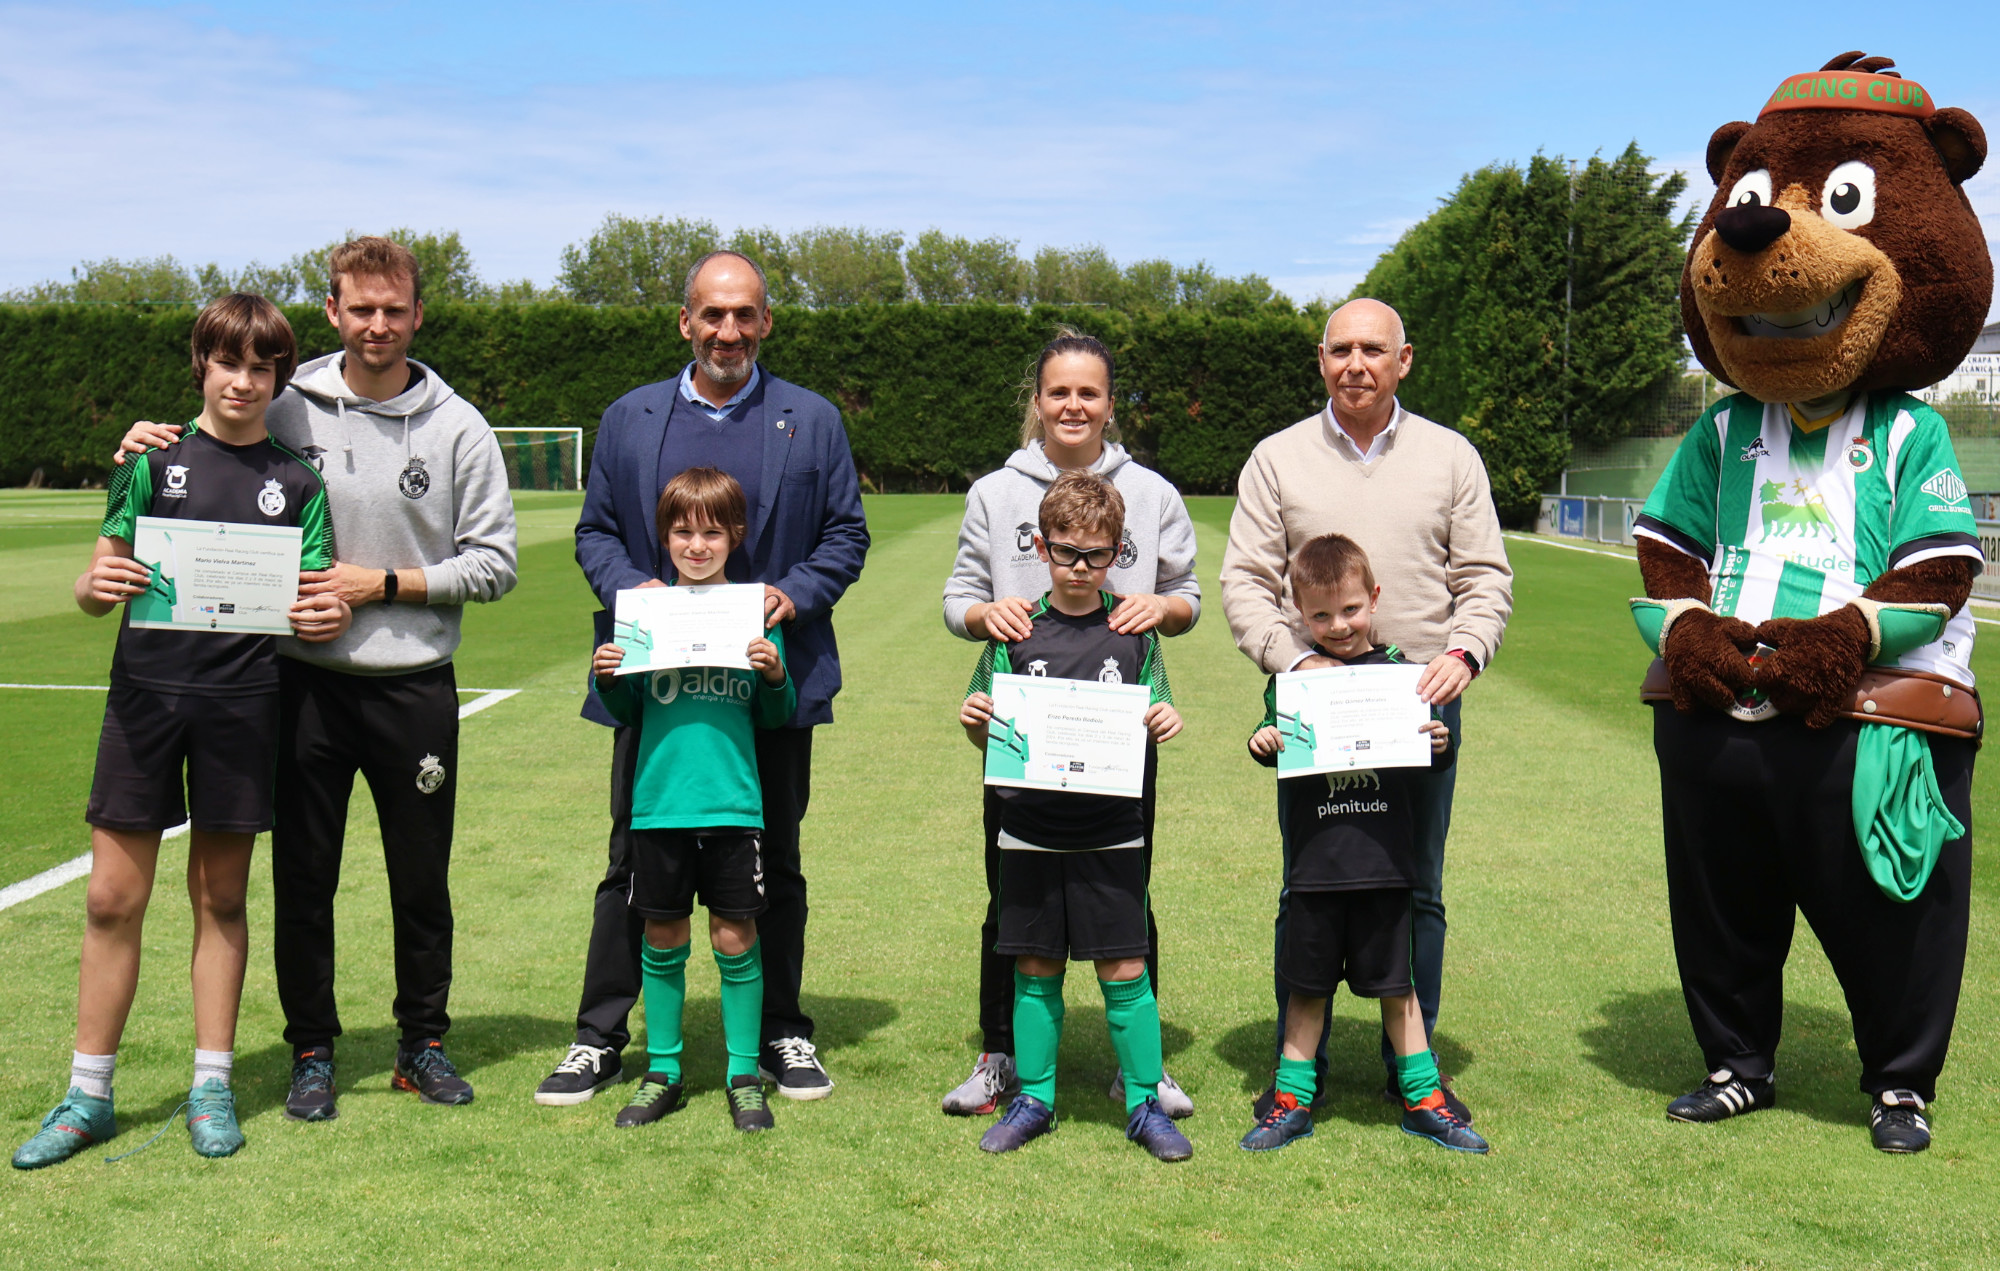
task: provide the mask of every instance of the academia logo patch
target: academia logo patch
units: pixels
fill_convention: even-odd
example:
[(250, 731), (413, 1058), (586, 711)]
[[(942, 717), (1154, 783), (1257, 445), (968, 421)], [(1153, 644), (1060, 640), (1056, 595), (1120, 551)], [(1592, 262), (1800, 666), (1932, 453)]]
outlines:
[(185, 498), (189, 469), (186, 465), (168, 465), (166, 469), (167, 484), (164, 493), (166, 497)]
[(1965, 500), (1968, 488), (1955, 472), (1947, 468), (1936, 473), (1921, 486), (1921, 490), (1932, 495), (1947, 504), (1955, 504)]
[(267, 516), (276, 517), (283, 514), (287, 505), (286, 495), (280, 482), (275, 479), (267, 479), (257, 499), (259, 509)]
[(422, 758), (415, 780), (416, 788), (424, 795), (433, 794), (441, 787), (447, 778), (447, 773), (436, 754), (427, 754)]

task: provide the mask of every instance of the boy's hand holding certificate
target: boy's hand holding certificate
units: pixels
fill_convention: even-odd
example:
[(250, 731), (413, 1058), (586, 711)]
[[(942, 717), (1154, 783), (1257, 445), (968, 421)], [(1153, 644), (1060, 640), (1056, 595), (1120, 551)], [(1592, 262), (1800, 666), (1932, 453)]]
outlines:
[(1276, 720), (1283, 747), (1276, 760), (1280, 776), (1393, 767), (1428, 767), (1432, 761), (1432, 739), (1423, 729), (1431, 713), (1416, 691), (1424, 666), (1395, 664), (1334, 667), (1279, 674), (1276, 678)]
[(749, 644), (765, 635), (765, 588), (755, 584), (721, 584), (708, 586), (670, 586), (620, 590), (615, 597), (613, 642), (626, 652), (617, 675), (664, 669), (711, 666), (752, 670), (748, 654)]
[(988, 721), (984, 784), (1130, 797), (1142, 795), (1147, 736), (1146, 720), (1153, 690), (1143, 685), (1111, 684), (1025, 675), (997, 674), (993, 676), (991, 717)]

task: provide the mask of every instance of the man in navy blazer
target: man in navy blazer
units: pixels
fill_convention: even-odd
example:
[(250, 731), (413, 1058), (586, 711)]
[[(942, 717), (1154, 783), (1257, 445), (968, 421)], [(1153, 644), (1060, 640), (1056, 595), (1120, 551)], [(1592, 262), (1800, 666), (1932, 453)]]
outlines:
[[(757, 750), (765, 819), (762, 849), (767, 911), (757, 919), (765, 979), (760, 1074), (791, 1099), (822, 1098), (833, 1086), (812, 1045), (813, 1022), (799, 1004), (808, 897), (799, 852), (799, 826), (809, 798), (812, 728), (832, 720), (831, 701), (842, 683), (830, 612), (861, 570), (869, 543), (858, 480), (838, 410), (825, 398), (772, 376), (756, 364), (757, 349), (773, 323), (762, 271), (736, 252), (705, 255), (689, 272), (680, 323), (695, 358), (677, 378), (639, 387), (613, 403), (601, 418), (576, 539), (576, 556), (599, 602), (609, 611), (621, 589), (664, 585), (669, 569), (655, 522), (656, 503), (668, 479), (690, 466), (716, 466), (736, 477), (748, 496), (749, 533), (725, 566), (729, 581), (765, 584), (767, 622), (785, 624), (786, 663), (797, 687), (798, 708), (786, 728), (758, 733)], [(598, 889), (575, 1043), (534, 1095), (537, 1104), (578, 1104), (621, 1077), (630, 1010), (639, 996), (641, 920), (628, 908), (631, 787), (637, 755), (636, 730), (619, 727), (614, 734), (609, 868)], [(583, 715), (604, 725), (615, 723), (588, 694)], [(592, 646), (609, 639), (609, 616), (600, 611)]]

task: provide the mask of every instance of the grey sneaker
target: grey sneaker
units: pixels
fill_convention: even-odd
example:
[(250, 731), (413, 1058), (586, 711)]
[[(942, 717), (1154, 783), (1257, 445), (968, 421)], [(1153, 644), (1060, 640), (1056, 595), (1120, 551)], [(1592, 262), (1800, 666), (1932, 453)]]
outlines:
[(980, 1054), (968, 1078), (943, 1097), (942, 1108), (945, 1114), (959, 1116), (989, 1115), (1019, 1092), (1020, 1084), (1014, 1060), (1011, 1055), (999, 1052), (985, 1052)]
[[(1157, 1088), (1157, 1099), (1161, 1109), (1172, 1119), (1184, 1119), (1193, 1115), (1195, 1109), (1191, 1097), (1163, 1068), (1161, 1080)], [(1125, 1098), (1125, 1080), (1123, 1071), (1121, 1067), (1116, 1069), (1107, 1092), (1109, 1098), (1122, 1103)]]

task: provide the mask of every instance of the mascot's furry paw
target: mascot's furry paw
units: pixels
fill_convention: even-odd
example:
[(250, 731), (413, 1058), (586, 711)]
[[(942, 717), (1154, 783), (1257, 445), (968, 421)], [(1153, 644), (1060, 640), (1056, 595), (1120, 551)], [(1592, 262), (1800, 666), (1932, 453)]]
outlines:
[(1771, 619), (1756, 628), (1755, 637), (1778, 650), (1754, 672), (1757, 685), (1784, 714), (1803, 714), (1808, 728), (1826, 728), (1851, 701), (1853, 691), (1865, 668), (1871, 639), (1867, 619), (1856, 609), (1845, 606), (1811, 620)]
[(1720, 711), (1728, 710), (1739, 693), (1754, 686), (1755, 674), (1746, 657), (1757, 641), (1756, 631), (1745, 621), (1697, 608), (1677, 617), (1663, 651), (1675, 708), (1686, 713), (1701, 705)]

